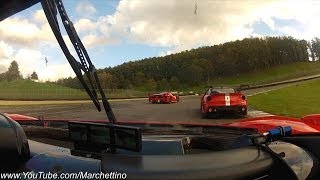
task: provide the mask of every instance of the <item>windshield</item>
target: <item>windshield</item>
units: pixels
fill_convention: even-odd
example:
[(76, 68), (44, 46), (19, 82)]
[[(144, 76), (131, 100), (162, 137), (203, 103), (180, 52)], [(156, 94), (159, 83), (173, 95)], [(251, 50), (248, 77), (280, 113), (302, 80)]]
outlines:
[[(2, 20), (0, 24), (0, 113), (16, 114), (49, 120), (69, 120), (109, 122), (197, 124), (222, 125), (259, 128), (253, 124), (265, 123), (276, 126), (275, 122), (284, 122), (283, 116), (290, 117), (290, 121), (299, 121), (304, 128), (301, 132), (317, 131), (318, 127), (312, 120), (318, 116), (303, 118), (309, 114), (320, 114), (320, 97), (317, 92), (320, 86), (319, 76), (320, 72), (320, 33), (318, 25), (320, 2), (314, 1), (250, 1), (188, 0), (181, 2), (177, 0), (150, 0), (146, 1), (134, 0), (113, 0), (109, 1), (95, 0), (68, 0), (63, 2), (68, 19), (59, 7), (52, 17), (53, 23), (58, 29), (54, 30), (40, 3)], [(150, 97), (156, 92), (163, 94), (175, 91), (174, 95)], [(246, 126), (240, 121), (249, 119), (256, 122)], [(208, 97), (214, 91), (226, 94), (213, 97)], [(56, 32), (61, 33), (61, 39), (57, 38)], [(233, 87), (229, 88), (207, 88), (210, 87)], [(59, 41), (64, 41), (64, 48)]]
[(234, 89), (228, 88), (220, 88), (218, 89), (214, 89), (210, 90), (213, 92), (224, 93), (233, 93), (236, 91)]

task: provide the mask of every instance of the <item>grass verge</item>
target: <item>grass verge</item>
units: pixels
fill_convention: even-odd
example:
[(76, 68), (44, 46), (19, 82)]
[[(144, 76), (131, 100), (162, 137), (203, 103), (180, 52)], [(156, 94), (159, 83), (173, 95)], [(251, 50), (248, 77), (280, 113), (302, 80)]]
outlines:
[[(294, 63), (286, 65), (282, 65), (258, 72), (254, 72), (237, 75), (231, 77), (227, 77), (213, 80), (208, 84), (215, 86), (226, 85), (230, 86), (243, 84), (256, 85), (266, 84), (269, 83), (282, 81), (289, 80), (301, 77), (315, 75), (320, 73), (320, 62), (297, 62), (299, 63)], [(205, 85), (200, 86), (196, 86), (196, 87), (180, 89), (179, 91), (187, 92), (192, 91), (202, 93), (206, 90)]]
[(256, 109), (257, 109), (273, 114), (277, 115), (281, 115), (295, 117), (301, 117), (305, 115), (312, 114), (320, 114), (320, 80), (313, 80), (315, 81), (305, 82), (301, 83), (301, 84), (276, 90), (252, 96), (248, 98), (249, 104)]
[(19, 80), (11, 82), (1, 81), (0, 84), (0, 99), (3, 100), (55, 100), (59, 99), (64, 100), (87, 99), (89, 99), (85, 92), (77, 89), (74, 89), (62, 86), (52, 83), (42, 83), (34, 82), (30, 80)]
[[(34, 82), (30, 80), (19, 80), (11, 82), (1, 81), (0, 84), (0, 100), (26, 100), (30, 101), (45, 100), (89, 100), (90, 98), (84, 90), (80, 90), (66, 87), (53, 83), (44, 83)], [(147, 94), (147, 92), (135, 91), (136, 90), (113, 89), (109, 89), (104, 91), (109, 98), (113, 99), (122, 98), (126, 98), (145, 97)]]
[[(74, 89), (58, 85), (54, 83), (41, 83), (25, 80), (19, 80), (21, 81), (5, 82), (0, 82), (0, 99), (3, 100), (88, 100), (89, 98), (86, 92), (76, 89)], [(316, 62), (300, 62), (291, 64), (274, 67), (267, 70), (257, 72), (241, 74), (241, 75), (213, 80), (207, 84), (216, 85), (234, 85), (245, 84), (256, 85), (287, 80), (310, 75), (320, 74), (320, 63)], [(125, 98), (146, 97), (149, 93), (140, 90), (124, 89), (116, 89), (114, 90), (106, 90), (105, 92), (108, 98), (114, 99), (119, 98)], [(184, 87), (177, 90), (187, 95), (191, 91), (200, 94), (206, 90), (205, 85), (193, 87)], [(167, 91), (170, 89), (164, 89)]]

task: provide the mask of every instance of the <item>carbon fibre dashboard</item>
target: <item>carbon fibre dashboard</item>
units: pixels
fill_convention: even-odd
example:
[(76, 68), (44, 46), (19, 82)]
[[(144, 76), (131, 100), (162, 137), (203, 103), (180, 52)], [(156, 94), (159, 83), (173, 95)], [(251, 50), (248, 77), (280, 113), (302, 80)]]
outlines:
[[(279, 161), (273, 154), (258, 147), (252, 146), (222, 150), (199, 149), (181, 144), (178, 136), (165, 137), (145, 137), (145, 146), (148, 145), (142, 153), (124, 151), (120, 151), (115, 154), (110, 154), (106, 153), (99, 159), (86, 158), (72, 155), (70, 149), (45, 144), (29, 140), (32, 157), (26, 164), (26, 170), (36, 172), (50, 172), (59, 170), (59, 172), (77, 172), (81, 171), (92, 172), (106, 172), (119, 171), (127, 173), (129, 179), (254, 179), (258, 178), (267, 179), (276, 179), (280, 178), (293, 179), (313, 179), (318, 170), (317, 166), (318, 160), (313, 154), (293, 144), (280, 141), (274, 142), (268, 146), (276, 153), (279, 154), (284, 153), (283, 161)], [(185, 148), (183, 154), (180, 148)], [(187, 136), (181, 136), (182, 139)], [(163, 152), (162, 149), (168, 149)]]

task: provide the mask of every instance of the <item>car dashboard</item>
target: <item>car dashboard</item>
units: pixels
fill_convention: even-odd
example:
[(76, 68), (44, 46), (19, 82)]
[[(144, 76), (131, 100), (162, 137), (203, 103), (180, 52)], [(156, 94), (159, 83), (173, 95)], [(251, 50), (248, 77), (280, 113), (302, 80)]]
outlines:
[[(312, 152), (289, 141), (296, 142), (295, 137), (291, 137), (284, 140), (271, 142), (268, 146), (256, 146), (247, 141), (243, 137), (229, 132), (224, 134), (218, 133), (221, 136), (203, 135), (144, 135), (142, 142), (142, 149), (139, 153), (127, 150), (119, 149), (114, 153), (101, 153), (100, 158), (94, 158), (88, 154), (73, 154), (72, 149), (49, 145), (29, 140), (30, 150), (33, 157), (26, 163), (25, 167), (28, 171), (39, 172), (77, 172), (81, 171), (90, 172), (121, 172), (126, 173), (129, 179), (277, 179), (281, 178), (300, 179), (317, 179), (319, 176), (319, 163), (318, 156)], [(316, 141), (320, 141), (319, 136)]]
[[(153, 127), (142, 127), (141, 149), (134, 151), (129, 149), (117, 148), (113, 151), (90, 152), (83, 149), (78, 150), (75, 142), (61, 135), (69, 130), (42, 127), (43, 131), (39, 131), (40, 126), (35, 129), (36, 134), (29, 133), (29, 127), (23, 127), (16, 122), (5, 118), (0, 119), (0, 135), (2, 143), (0, 147), (0, 160), (7, 164), (0, 164), (2, 172), (18, 172), (68, 173), (88, 172), (92, 173), (109, 172), (119, 172), (126, 173), (128, 179), (278, 179), (282, 178), (291, 179), (319, 179), (320, 135), (293, 135), (265, 144), (254, 144), (250, 138), (251, 134), (257, 133), (254, 129), (222, 126), (169, 127), (157, 125)], [(46, 135), (52, 133), (57, 138), (59, 134), (60, 141), (64, 141), (64, 146), (57, 146), (51, 138), (46, 139)], [(33, 140), (36, 136), (44, 139), (43, 143)], [(95, 144), (88, 144), (92, 147), (84, 147), (96, 151)], [(132, 132), (125, 128), (121, 132), (129, 132), (130, 137)], [(137, 127), (131, 129), (136, 130)]]

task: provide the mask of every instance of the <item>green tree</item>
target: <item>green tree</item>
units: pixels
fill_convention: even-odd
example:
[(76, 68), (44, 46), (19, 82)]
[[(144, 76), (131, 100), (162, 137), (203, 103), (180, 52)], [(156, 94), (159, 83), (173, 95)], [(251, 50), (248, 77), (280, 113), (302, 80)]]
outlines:
[(98, 76), (100, 80), (102, 88), (105, 89), (109, 89), (114, 88), (113, 81), (113, 76), (109, 73), (105, 72), (102, 72), (98, 73)]
[(5, 78), (6, 74), (7, 73), (1, 73), (0, 76), (0, 81), (4, 81), (6, 77)]
[(320, 59), (320, 39), (316, 37), (311, 41), (312, 43), (312, 50), (314, 54), (315, 58), (315, 59), (319, 61)]
[(83, 87), (80, 82), (77, 78), (67, 77), (69, 78), (63, 78), (56, 81), (57, 84), (61, 84), (60, 85), (69, 87), (77, 89), (82, 89)]
[(36, 72), (35, 71), (31, 74), (30, 79), (34, 80), (38, 80), (38, 76)]
[(171, 88), (176, 89), (179, 87), (179, 80), (176, 76), (172, 76), (170, 79), (170, 84)]
[(190, 66), (186, 67), (184, 71), (182, 73), (182, 79), (186, 84), (191, 85), (197, 85), (203, 80), (205, 76), (204, 75), (204, 70), (200, 67), (194, 64), (193, 64)]
[(145, 84), (145, 88), (149, 91), (151, 91), (156, 90), (157, 86), (157, 84), (155, 80), (153, 79), (148, 79)]
[(307, 41), (284, 36), (274, 37), (253, 38), (253, 37), (212, 46), (201, 47), (196, 49), (187, 50), (182, 52), (161, 57), (151, 57), (140, 60), (127, 62), (112, 68), (110, 67), (99, 70), (97, 72), (105, 72), (111, 75), (112, 87), (125, 88), (137, 88), (142, 89), (146, 86), (151, 87), (155, 84), (152, 79), (157, 83), (157, 88), (165, 89), (172, 88), (176, 88), (175, 85), (184, 86), (188, 85), (190, 86), (210, 83), (216, 79), (227, 77), (235, 77), (242, 73), (258, 71), (271, 68), (278, 65), (296, 62), (308, 61), (308, 50), (314, 55), (313, 59), (318, 60), (320, 55), (320, 39), (314, 37), (309, 46)]
[(144, 73), (140, 72), (136, 72), (138, 73), (135, 73), (133, 79), (134, 85), (139, 86), (145, 85), (143, 84), (146, 82), (146, 78)]
[(6, 73), (6, 80), (11, 81), (19, 79), (22, 79), (22, 77), (20, 73), (18, 63), (16, 61), (12, 61), (9, 68), (8, 67), (8, 71)]
[(157, 83), (157, 88), (158, 90), (167, 91), (169, 87), (169, 83), (168, 83), (167, 79), (164, 78)]

